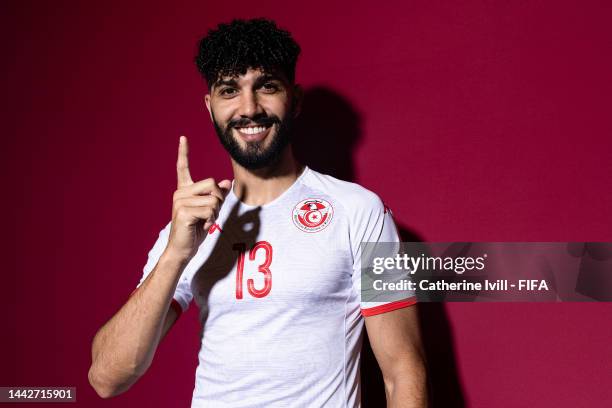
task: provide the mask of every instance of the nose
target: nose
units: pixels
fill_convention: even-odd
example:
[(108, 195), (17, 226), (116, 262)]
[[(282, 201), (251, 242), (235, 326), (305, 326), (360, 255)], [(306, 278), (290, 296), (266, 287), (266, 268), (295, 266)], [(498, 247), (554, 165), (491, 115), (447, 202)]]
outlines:
[(262, 109), (258, 102), (256, 92), (246, 91), (241, 94), (240, 99), (240, 105), (237, 113), (242, 117), (246, 117), (251, 118), (256, 115), (262, 112)]

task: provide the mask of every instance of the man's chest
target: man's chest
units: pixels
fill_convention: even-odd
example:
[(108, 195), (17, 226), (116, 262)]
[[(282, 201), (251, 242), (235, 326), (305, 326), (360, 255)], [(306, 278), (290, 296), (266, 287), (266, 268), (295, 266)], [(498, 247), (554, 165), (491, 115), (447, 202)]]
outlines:
[(213, 228), (200, 250), (201, 265), (190, 277), (194, 298), (200, 307), (216, 313), (235, 312), (254, 308), (258, 309), (290, 307), (326, 307), (344, 301), (352, 284), (352, 262), (347, 226), (338, 218), (326, 228), (315, 232), (306, 232), (297, 228), (291, 218), (283, 219), (282, 215), (275, 217), (252, 217), (248, 215), (236, 220), (229, 219)]

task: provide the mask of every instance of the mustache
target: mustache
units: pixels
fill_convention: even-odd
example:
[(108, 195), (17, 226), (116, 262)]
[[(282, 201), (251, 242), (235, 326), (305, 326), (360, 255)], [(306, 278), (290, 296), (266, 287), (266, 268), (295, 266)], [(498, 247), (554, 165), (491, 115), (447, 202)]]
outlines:
[(255, 117), (251, 119), (247, 118), (242, 118), (234, 119), (229, 121), (227, 127), (230, 128), (250, 126), (263, 126), (268, 127), (272, 125), (281, 123), (280, 119), (276, 116), (262, 116), (258, 117)]

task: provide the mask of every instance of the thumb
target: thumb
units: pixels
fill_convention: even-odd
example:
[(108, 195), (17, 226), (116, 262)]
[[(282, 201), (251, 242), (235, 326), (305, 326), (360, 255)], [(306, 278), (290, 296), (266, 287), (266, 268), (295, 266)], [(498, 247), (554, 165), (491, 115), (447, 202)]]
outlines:
[(230, 191), (232, 186), (232, 182), (230, 180), (224, 179), (218, 183), (218, 187), (220, 188), (224, 198), (228, 195)]

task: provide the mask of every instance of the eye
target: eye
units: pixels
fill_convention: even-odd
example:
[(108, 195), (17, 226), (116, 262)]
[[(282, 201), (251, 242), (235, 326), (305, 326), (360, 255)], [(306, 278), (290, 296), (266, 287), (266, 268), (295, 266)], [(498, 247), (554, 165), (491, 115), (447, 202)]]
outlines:
[(236, 93), (236, 89), (228, 87), (221, 89), (220, 91), (220, 95), (223, 96), (232, 96)]
[(272, 82), (268, 82), (262, 85), (262, 89), (268, 93), (272, 93), (278, 91), (279, 89), (278, 85)]

